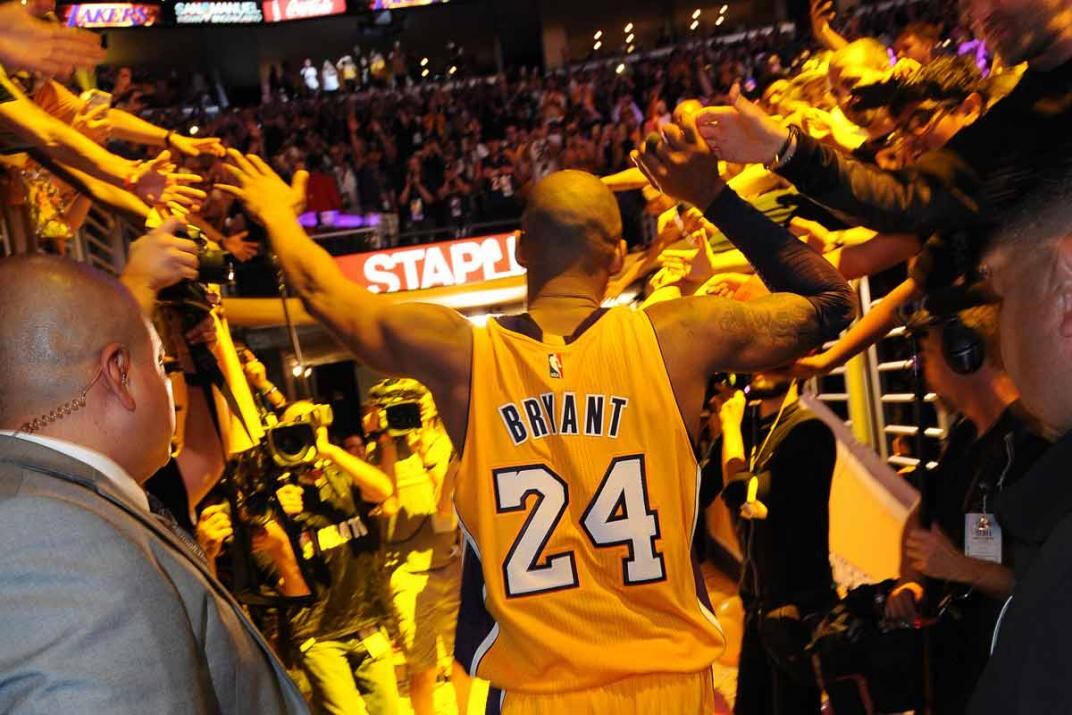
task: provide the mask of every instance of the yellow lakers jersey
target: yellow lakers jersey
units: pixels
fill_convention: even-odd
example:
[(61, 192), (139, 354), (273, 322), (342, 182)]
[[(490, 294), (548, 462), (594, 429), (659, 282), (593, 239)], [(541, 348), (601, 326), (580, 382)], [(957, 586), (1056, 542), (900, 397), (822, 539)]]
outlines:
[[(713, 664), (723, 648), (723, 638), (690, 550), (698, 513), (699, 471), (649, 319), (643, 312), (619, 307), (593, 315), (594, 321), (571, 341), (541, 335), (530, 318), (494, 320), (474, 332), (469, 418), (455, 498), (465, 542), (462, 597), (454, 654), (470, 672), (505, 690), (544, 693), (593, 688), (641, 673), (695, 673)], [(526, 319), (531, 328), (520, 332), (503, 324), (522, 326)]]

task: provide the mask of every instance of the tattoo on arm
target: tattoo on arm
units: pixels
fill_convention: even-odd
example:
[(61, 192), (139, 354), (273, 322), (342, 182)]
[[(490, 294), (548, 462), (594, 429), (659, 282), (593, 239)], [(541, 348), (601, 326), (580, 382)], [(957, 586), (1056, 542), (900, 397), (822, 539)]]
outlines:
[(821, 335), (815, 308), (804, 298), (791, 294), (775, 294), (746, 303), (719, 300), (713, 334), (710, 326), (703, 331), (710, 340), (717, 341), (730, 350), (728, 358), (733, 364), (725, 366), (741, 369), (764, 369), (782, 365), (821, 343)]

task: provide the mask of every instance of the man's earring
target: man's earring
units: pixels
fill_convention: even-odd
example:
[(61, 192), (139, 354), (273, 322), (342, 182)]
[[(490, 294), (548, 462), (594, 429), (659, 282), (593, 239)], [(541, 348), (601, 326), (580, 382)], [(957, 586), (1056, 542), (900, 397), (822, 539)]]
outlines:
[(127, 373), (122, 371), (121, 376), (121, 381), (124, 387), (128, 387), (129, 385), (129, 377)]

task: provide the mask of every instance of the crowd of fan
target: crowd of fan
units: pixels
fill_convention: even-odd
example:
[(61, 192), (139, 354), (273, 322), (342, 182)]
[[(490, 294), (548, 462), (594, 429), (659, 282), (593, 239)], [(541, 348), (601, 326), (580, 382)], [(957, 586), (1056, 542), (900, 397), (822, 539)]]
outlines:
[[(795, 77), (793, 89), (811, 94), (794, 98), (820, 103), (825, 90), (803, 80), (819, 78), (825, 61), (811, 40), (775, 30), (746, 32), (725, 43), (711, 38), (695, 39), (629, 58), (590, 61), (547, 76), (525, 69), (496, 77), (456, 79), (448, 83), (416, 82), (420, 67), (392, 57), (385, 65), (394, 69), (380, 81), (362, 72), (335, 91), (308, 87), (299, 72), (317, 68), (309, 61), (301, 71), (273, 70), (261, 106), (218, 109), (227, 92), (204, 77), (185, 89), (199, 99), (180, 110), (176, 82), (132, 83), (129, 69), (102, 80), (106, 89), (114, 81), (118, 106), (142, 112), (155, 123), (186, 132), (196, 125), (199, 136), (219, 136), (227, 146), (262, 155), (286, 178), (303, 167), (312, 174), (307, 207), (330, 224), (329, 211), (396, 216), (385, 224), (403, 234), (402, 242), (417, 242), (485, 229), (510, 228), (520, 214), (521, 200), (531, 183), (558, 169), (580, 169), (604, 176), (630, 168), (630, 154), (646, 136), (670, 120), (673, 108), (684, 98), (698, 98), (705, 104), (721, 103), (735, 84), (742, 83), (750, 95), (761, 96), (770, 86)], [(912, 3), (861, 13), (848, 18), (844, 32), (849, 36), (872, 33), (903, 53), (954, 52), (968, 36), (941, 3)], [(644, 243), (637, 196), (627, 195), (622, 201), (630, 244)], [(212, 181), (214, 173), (208, 165), (197, 168)]]

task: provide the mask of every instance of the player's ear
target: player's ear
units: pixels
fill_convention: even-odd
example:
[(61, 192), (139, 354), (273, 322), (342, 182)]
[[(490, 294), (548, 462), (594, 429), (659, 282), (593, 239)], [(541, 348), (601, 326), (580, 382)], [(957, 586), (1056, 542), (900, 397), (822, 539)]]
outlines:
[(620, 239), (615, 248), (615, 252), (610, 269), (610, 275), (615, 275), (623, 269), (625, 258), (628, 252), (628, 247), (626, 242), (624, 239)]

